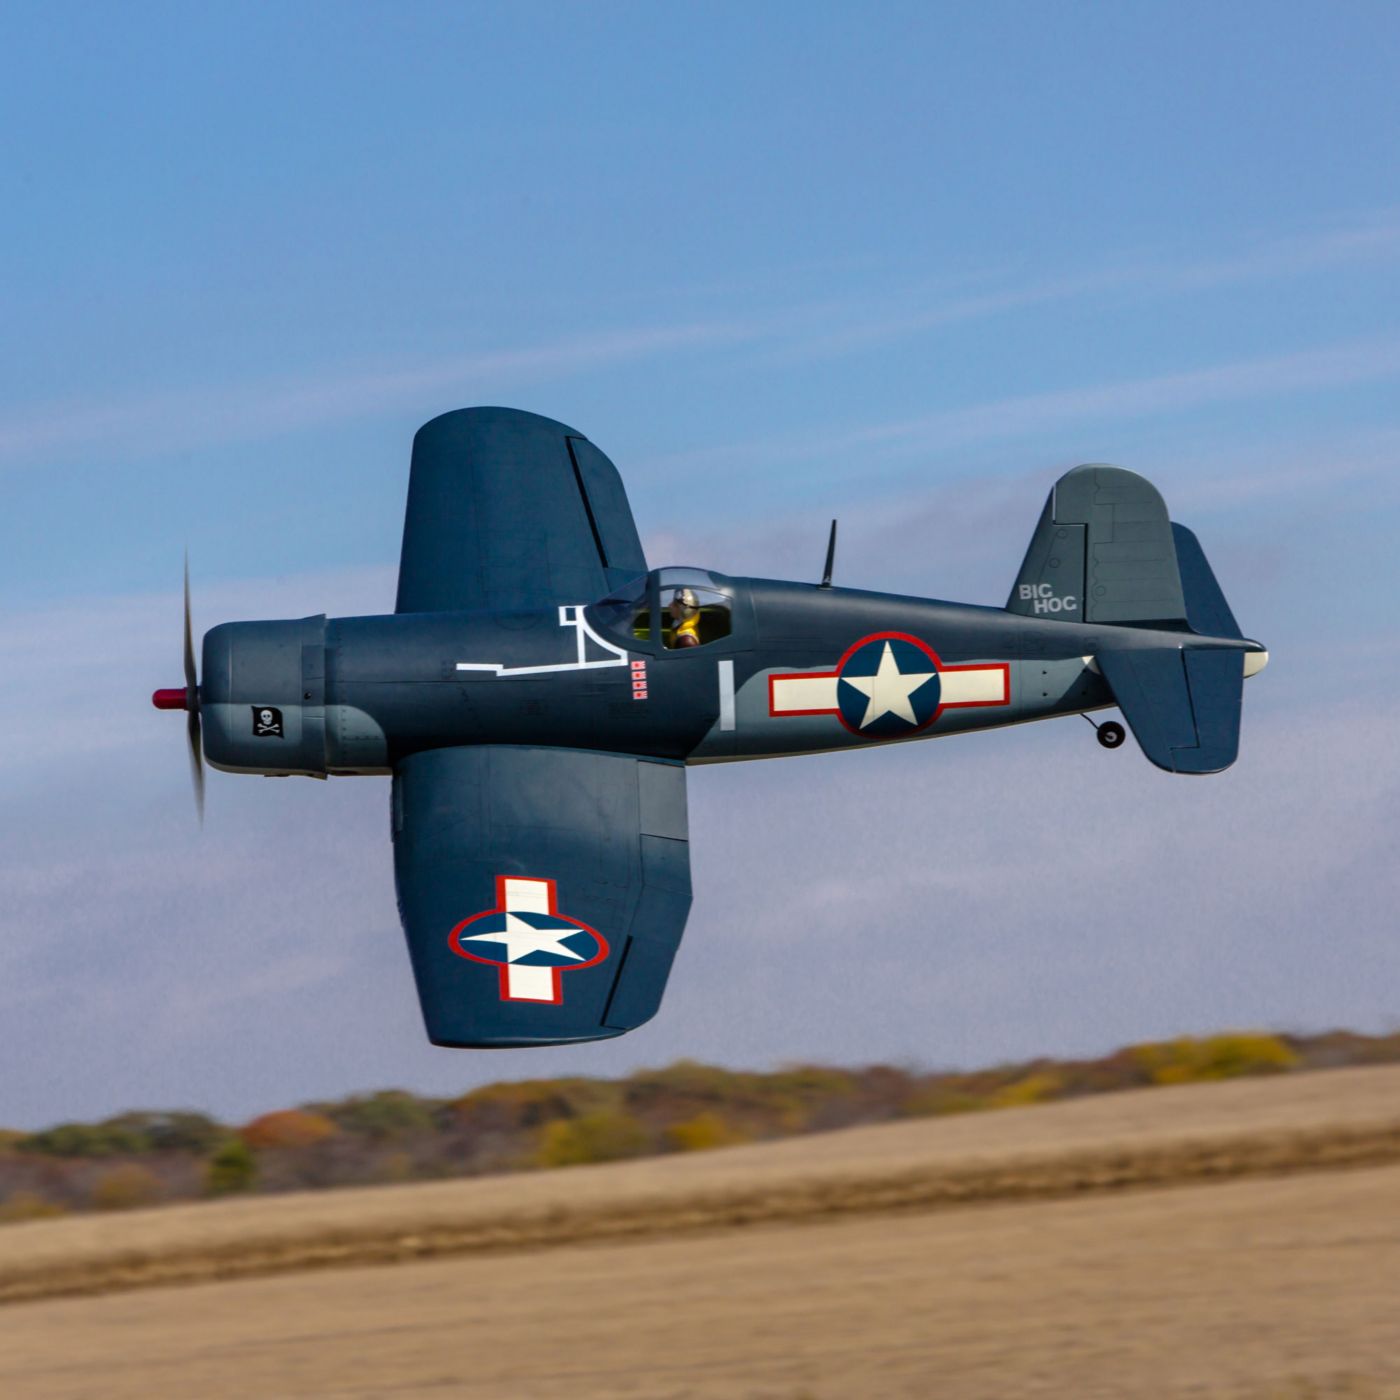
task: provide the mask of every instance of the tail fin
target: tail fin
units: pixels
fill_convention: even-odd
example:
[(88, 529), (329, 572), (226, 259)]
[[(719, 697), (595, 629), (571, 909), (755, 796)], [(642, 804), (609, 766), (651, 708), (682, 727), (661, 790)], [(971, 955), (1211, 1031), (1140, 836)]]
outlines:
[(1104, 463), (1077, 467), (1061, 477), (1050, 493), (1006, 607), (1009, 612), (1077, 622), (1147, 626), (1179, 630), (1188, 625), (1188, 615), (1172, 527), (1162, 497), (1147, 480), (1131, 472)]
[[(1268, 660), (1262, 646), (1245, 640), (1193, 532), (1170, 521), (1162, 497), (1146, 479), (1120, 468), (1096, 464), (1077, 467), (1059, 480), (1049, 495), (1006, 609), (1017, 614), (1123, 627), (1124, 632), (1104, 634), (1095, 658), (1099, 669), (1147, 758), (1172, 773), (1214, 773), (1232, 764), (1238, 752), (1243, 680)], [(1179, 640), (1144, 636), (1150, 630), (1179, 633)]]

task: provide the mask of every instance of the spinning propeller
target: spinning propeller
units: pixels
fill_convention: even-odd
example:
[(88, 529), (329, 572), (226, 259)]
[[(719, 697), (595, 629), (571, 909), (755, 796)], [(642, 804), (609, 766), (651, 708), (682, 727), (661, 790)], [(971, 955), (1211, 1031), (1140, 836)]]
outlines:
[(153, 693), (152, 702), (156, 708), (166, 710), (184, 709), (187, 713), (187, 741), (196, 806), (201, 825), (204, 817), (204, 781), (199, 693), (192, 634), (188, 558), (186, 554), (184, 569), (184, 613), (183, 654), (185, 685), (183, 689), (158, 689)]

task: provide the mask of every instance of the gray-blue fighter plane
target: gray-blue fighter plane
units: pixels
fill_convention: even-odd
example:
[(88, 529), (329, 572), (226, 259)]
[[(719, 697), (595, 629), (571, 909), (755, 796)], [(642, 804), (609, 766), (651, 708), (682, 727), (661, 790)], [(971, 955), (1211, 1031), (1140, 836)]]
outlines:
[[(1264, 666), (1268, 653), (1243, 637), (1192, 532), (1170, 520), (1160, 494), (1143, 478), (1116, 467), (1089, 464), (1066, 473), (1051, 491), (1004, 609), (831, 587), (833, 535), (821, 584), (730, 577), (698, 568), (648, 568), (618, 472), (603, 452), (571, 427), (522, 411), (481, 407), (429, 421), (415, 436), (395, 614), (222, 624), (204, 635), (202, 679), (196, 676), (186, 580), (185, 687), (155, 692), (157, 707), (186, 710), (196, 788), (202, 799), (201, 750), (220, 771), (281, 776), (390, 775), (397, 896), (429, 1039), (454, 1047), (534, 1046), (616, 1037), (655, 1015), (690, 908), (686, 765), (859, 748), (1119, 707), (1147, 758), (1170, 773), (1217, 773), (1237, 757), (1243, 680)], [(1114, 721), (1096, 726), (1104, 746), (1121, 744), (1125, 730)]]

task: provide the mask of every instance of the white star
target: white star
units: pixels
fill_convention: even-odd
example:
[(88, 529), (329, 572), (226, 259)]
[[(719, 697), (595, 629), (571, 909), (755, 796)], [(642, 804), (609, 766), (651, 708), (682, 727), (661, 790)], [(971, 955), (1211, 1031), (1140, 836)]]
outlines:
[(504, 915), (506, 928), (500, 931), (468, 936), (461, 941), (489, 941), (504, 944), (507, 950), (506, 962), (514, 963), (533, 952), (543, 952), (583, 962), (583, 956), (562, 945), (561, 939), (579, 930), (538, 929), (515, 915), (508, 912)]
[(893, 714), (911, 724), (917, 723), (917, 718), (910, 703), (910, 697), (934, 676), (934, 671), (910, 674), (900, 672), (889, 641), (886, 640), (876, 673), (872, 676), (854, 676), (842, 673), (841, 679), (869, 698), (869, 703), (859, 727), (863, 729), (886, 713)]

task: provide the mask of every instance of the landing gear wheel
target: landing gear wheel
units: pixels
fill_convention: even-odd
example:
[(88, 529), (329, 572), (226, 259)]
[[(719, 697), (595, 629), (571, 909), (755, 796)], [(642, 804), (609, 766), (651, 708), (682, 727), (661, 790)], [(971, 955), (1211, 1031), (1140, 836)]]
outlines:
[(1115, 721), (1107, 721), (1097, 726), (1097, 738), (1100, 745), (1108, 749), (1115, 749), (1123, 744), (1126, 737), (1126, 732), (1123, 726)]

